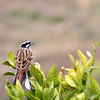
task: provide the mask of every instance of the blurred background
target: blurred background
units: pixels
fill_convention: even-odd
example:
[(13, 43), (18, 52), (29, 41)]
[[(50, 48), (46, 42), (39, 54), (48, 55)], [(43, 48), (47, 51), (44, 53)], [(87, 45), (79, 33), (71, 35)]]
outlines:
[[(67, 68), (73, 67), (69, 58), (68, 55), (69, 52), (74, 56), (75, 60), (78, 59), (77, 52), (78, 49), (82, 51), (83, 53), (88, 50), (92, 53), (93, 51), (92, 44), (94, 44), (94, 40), (98, 41), (99, 39), (100, 41), (100, 0), (0, 0), (0, 64), (1, 62), (0, 71), (0, 100), (8, 100), (4, 87), (7, 79), (12, 82), (14, 77), (10, 76), (3, 76), (3, 74), (7, 71), (12, 71), (16, 72), (17, 71), (9, 67), (1, 65), (3, 64), (1, 63), (8, 59), (7, 58), (7, 52), (10, 51), (14, 53), (15, 55), (19, 45), (22, 41), (29, 40), (35, 43), (32, 47), (32, 49), (34, 53), (34, 62), (39, 62), (41, 66), (41, 69), (45, 72), (46, 76), (48, 71), (52, 66), (54, 63), (55, 65), (59, 74), (59, 72), (61, 67), (63, 66)], [(96, 56), (95, 58), (96, 60), (95, 65), (96, 65), (100, 66), (100, 45), (97, 50)], [(93, 70), (93, 75), (98, 81), (99, 85), (100, 83), (99, 78), (100, 74), (100, 70), (95, 70), (94, 72)]]

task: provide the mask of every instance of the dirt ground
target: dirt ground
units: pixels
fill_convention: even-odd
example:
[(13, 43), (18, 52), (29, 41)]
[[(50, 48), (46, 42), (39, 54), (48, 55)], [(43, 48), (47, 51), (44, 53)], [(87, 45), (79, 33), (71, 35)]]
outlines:
[[(78, 1), (66, 0), (16, 0), (18, 1), (13, 0), (1, 0), (0, 3), (0, 56), (0, 60), (1, 66), (0, 75), (0, 100), (8, 100), (6, 93), (4, 88), (6, 80), (7, 79), (12, 82), (13, 78), (12, 76), (3, 77), (3, 73), (7, 71), (12, 71), (17, 72), (10, 67), (4, 66), (2, 64), (6, 59), (7, 61), (7, 51), (11, 51), (15, 54), (17, 50), (19, 45), (22, 41), (29, 40), (35, 43), (32, 47), (32, 49), (34, 53), (34, 62), (39, 62), (41, 66), (41, 69), (47, 74), (48, 70), (52, 67), (53, 64), (55, 64), (58, 74), (59, 72), (61, 67), (63, 66), (67, 68), (72, 67), (73, 67), (69, 58), (68, 55), (69, 52), (73, 55), (75, 59), (78, 59), (77, 52), (78, 48), (79, 49), (83, 52), (87, 51), (93, 52), (92, 44), (94, 44), (93, 40), (97, 40), (96, 41), (100, 40), (100, 1), (98, 0), (85, 0), (83, 1), (77, 0)], [(96, 58), (96, 65), (100, 65), (99, 60), (100, 62), (99, 50), (100, 52), (100, 45), (97, 50)], [(94, 78), (95, 76), (98, 81), (99, 77), (96, 76), (98, 76), (100, 72), (98, 71), (93, 72)]]

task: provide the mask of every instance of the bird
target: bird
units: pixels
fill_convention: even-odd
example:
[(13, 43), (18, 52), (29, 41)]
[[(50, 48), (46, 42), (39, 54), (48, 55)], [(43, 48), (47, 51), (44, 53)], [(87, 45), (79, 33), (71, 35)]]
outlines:
[(30, 85), (28, 80), (27, 71), (29, 69), (30, 65), (30, 63), (32, 63), (34, 56), (33, 58), (33, 53), (31, 47), (31, 45), (35, 44), (34, 43), (30, 41), (25, 41), (21, 43), (15, 56), (15, 65), (17, 70), (17, 74), (16, 72), (13, 82), (14, 85), (16, 85), (16, 82), (18, 79), (21, 84), (24, 82), (26, 88), (29, 89), (30, 89)]

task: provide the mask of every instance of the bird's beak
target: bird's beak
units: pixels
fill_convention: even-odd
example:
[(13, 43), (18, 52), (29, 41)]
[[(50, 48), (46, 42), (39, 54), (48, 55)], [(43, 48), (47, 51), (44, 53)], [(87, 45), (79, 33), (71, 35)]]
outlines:
[(34, 43), (32, 41), (30, 45), (33, 45)]

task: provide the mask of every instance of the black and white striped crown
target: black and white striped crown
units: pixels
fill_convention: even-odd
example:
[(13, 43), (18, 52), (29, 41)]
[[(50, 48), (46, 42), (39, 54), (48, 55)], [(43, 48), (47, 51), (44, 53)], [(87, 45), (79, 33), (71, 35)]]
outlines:
[(24, 48), (29, 49), (31, 45), (35, 44), (34, 43), (30, 41), (24, 41), (26, 42), (22, 42), (19, 47), (22, 48)]

